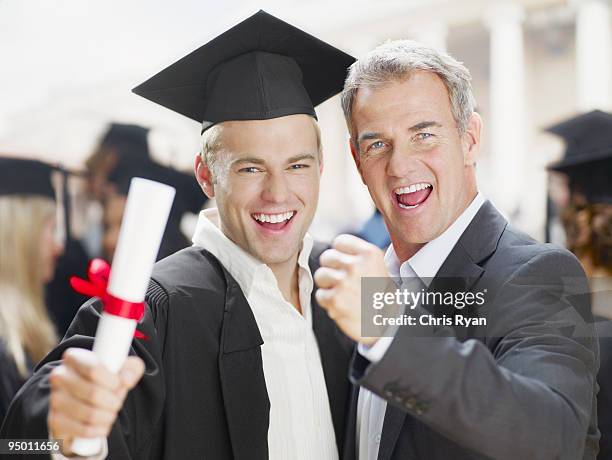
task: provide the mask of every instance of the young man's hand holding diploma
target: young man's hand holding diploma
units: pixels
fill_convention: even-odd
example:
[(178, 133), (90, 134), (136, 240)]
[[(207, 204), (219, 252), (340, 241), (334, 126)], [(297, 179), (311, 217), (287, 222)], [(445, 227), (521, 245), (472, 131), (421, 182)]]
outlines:
[(107, 437), (128, 393), (139, 382), (144, 372), (144, 363), (140, 358), (133, 356), (128, 357), (118, 373), (112, 373), (103, 365), (91, 350), (73, 348), (66, 350), (63, 356), (62, 364), (53, 370), (50, 377), (51, 390), (48, 420), (48, 429), (52, 438), (63, 440), (63, 455), (72, 455), (72, 441), (77, 437), (91, 438), (96, 437)]

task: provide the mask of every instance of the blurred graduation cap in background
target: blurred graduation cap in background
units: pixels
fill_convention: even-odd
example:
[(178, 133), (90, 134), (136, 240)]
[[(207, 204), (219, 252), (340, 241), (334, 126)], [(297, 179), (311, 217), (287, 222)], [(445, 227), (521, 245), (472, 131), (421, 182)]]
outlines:
[[(71, 171), (59, 165), (54, 165), (37, 160), (17, 157), (4, 157), (0, 158), (0, 195), (30, 195), (47, 197), (55, 201), (59, 201), (62, 206), (61, 213), (64, 219), (60, 226), (60, 233), (63, 244), (65, 239), (70, 239), (70, 221), (71, 209), (67, 183), (69, 176), (84, 176), (82, 172)], [(54, 175), (58, 175), (60, 180), (54, 180)]]
[(548, 132), (558, 135), (565, 141), (566, 149), (563, 159), (548, 166), (548, 170), (559, 172), (568, 176), (570, 191), (582, 193), (590, 203), (603, 202), (612, 203), (612, 114), (598, 110), (594, 110), (569, 119), (548, 128)]
[(109, 147), (117, 151), (120, 157), (133, 160), (134, 162), (151, 160), (148, 141), (149, 129), (140, 125), (132, 124), (125, 124), (113, 122), (108, 127), (105, 133), (100, 140), (100, 147)]
[(168, 67), (133, 89), (135, 93), (201, 123), (203, 131), (218, 123), (225, 121), (270, 119), (295, 114), (307, 114), (316, 118), (314, 107), (333, 96), (342, 90), (348, 66), (355, 61), (353, 57), (309, 34), (263, 11), (259, 11)]
[[(574, 198), (579, 197), (589, 203), (612, 203), (612, 114), (597, 109), (568, 119), (547, 128), (546, 131), (561, 137), (564, 141), (566, 149), (563, 157), (558, 161), (548, 166), (549, 171), (563, 174), (567, 177), (569, 190)], [(546, 239), (550, 242), (550, 232), (551, 222), (557, 213), (549, 194), (548, 200), (546, 224)]]
[(56, 166), (36, 160), (12, 157), (0, 157), (0, 195), (30, 195), (46, 197), (55, 200), (56, 198), (56, 192), (52, 182), (52, 172), (62, 170)]

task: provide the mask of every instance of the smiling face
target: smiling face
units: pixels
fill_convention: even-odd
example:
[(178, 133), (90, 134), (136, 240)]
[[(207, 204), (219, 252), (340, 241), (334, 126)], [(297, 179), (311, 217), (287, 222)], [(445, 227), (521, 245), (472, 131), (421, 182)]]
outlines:
[(196, 176), (206, 194), (216, 199), (222, 231), (236, 244), (261, 261), (269, 265), (275, 265), (294, 260), (300, 250), (302, 241), (311, 223), (317, 206), (321, 168), (317, 130), (312, 118), (306, 115), (293, 115), (273, 119), (224, 122), (219, 125), (217, 143), (221, 146), (211, 170), (198, 156), (196, 160)]
[(415, 71), (409, 77), (372, 88), (359, 88), (353, 105), (352, 133), (357, 145), (350, 146), (360, 173), (377, 207), (381, 212), (389, 229), (394, 248), (402, 261), (408, 259), (425, 243), (434, 239), (446, 230), (470, 203), (477, 193), (474, 166), (480, 140), (480, 117), (473, 113), (465, 133), (460, 133), (452, 113), (448, 92), (442, 80), (435, 74), (423, 71)]

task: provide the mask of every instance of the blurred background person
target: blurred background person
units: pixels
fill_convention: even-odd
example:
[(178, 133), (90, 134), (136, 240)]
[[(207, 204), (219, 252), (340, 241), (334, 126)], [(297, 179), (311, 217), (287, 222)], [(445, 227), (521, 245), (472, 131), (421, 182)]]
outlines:
[[(158, 257), (160, 259), (192, 244), (181, 228), (183, 217), (188, 213), (197, 214), (207, 200), (192, 174), (183, 173), (172, 168), (164, 166), (154, 160), (151, 155), (148, 142), (149, 128), (132, 124), (110, 123), (98, 146), (86, 161), (89, 178), (89, 191), (94, 200), (101, 204), (102, 217), (98, 225), (92, 225), (88, 236), (90, 252), (111, 261), (118, 239), (121, 222), (131, 179), (136, 176), (164, 183), (173, 186), (177, 191)], [(100, 243), (94, 243), (99, 237)], [(93, 249), (97, 244), (100, 249)]]
[(44, 302), (44, 285), (52, 279), (57, 257), (62, 253), (62, 246), (57, 237), (55, 192), (51, 182), (52, 166), (38, 161), (0, 157), (0, 423), (3, 418), (14, 395), (31, 373), (35, 364), (57, 343), (58, 338)]
[(580, 260), (590, 281), (593, 295), (592, 304), (593, 312), (596, 316), (612, 319), (612, 297), (605, 295), (607, 291), (612, 291), (612, 123), (612, 114), (598, 110), (594, 110), (566, 120), (546, 130), (563, 138), (566, 148), (565, 156), (559, 161), (549, 166), (550, 171), (561, 174), (567, 185), (567, 191), (564, 202), (557, 203), (557, 212), (566, 234), (566, 245)]
[(133, 165), (122, 165), (120, 161), (118, 165), (110, 174), (103, 201), (103, 216), (104, 230), (102, 244), (104, 258), (111, 261), (118, 241), (120, 227), (132, 177), (139, 177), (163, 183), (174, 187), (177, 191), (163, 237), (157, 259), (157, 261), (179, 250), (192, 245), (191, 240), (181, 229), (181, 222), (186, 213), (198, 213), (207, 200), (192, 174), (183, 173), (152, 162), (147, 164)]
[(149, 150), (148, 139), (149, 130), (145, 127), (133, 124), (112, 123), (109, 124), (91, 153), (85, 161), (85, 165), (88, 176), (86, 192), (88, 196), (88, 201), (84, 218), (87, 222), (82, 240), (90, 258), (104, 256), (102, 244), (104, 232), (103, 220), (104, 202), (108, 193), (109, 181), (109, 175), (117, 168), (121, 169), (127, 166), (133, 168), (139, 165), (152, 163)]
[(579, 259), (589, 277), (591, 301), (599, 338), (600, 352), (600, 369), (597, 377), (600, 388), (597, 399), (598, 423), (601, 433), (599, 459), (612, 459), (612, 183), (612, 114), (597, 110), (576, 116), (550, 127), (548, 131), (563, 138), (566, 146), (566, 152), (561, 160), (549, 166), (550, 170), (561, 175), (565, 179), (567, 186), (564, 203), (559, 203), (557, 212), (566, 234), (566, 245)]

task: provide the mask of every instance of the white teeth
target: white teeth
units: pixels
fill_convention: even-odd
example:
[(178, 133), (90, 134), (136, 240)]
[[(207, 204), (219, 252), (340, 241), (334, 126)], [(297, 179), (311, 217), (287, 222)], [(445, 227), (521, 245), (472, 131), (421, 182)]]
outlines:
[(256, 214), (252, 214), (253, 218), (261, 222), (275, 223), (279, 223), (291, 219), (295, 213), (292, 211), (289, 212), (276, 214), (262, 214), (264, 213)]
[(406, 205), (401, 204), (403, 203), (398, 203), (400, 207), (400, 208), (407, 209), (413, 209), (419, 206), (419, 204), (417, 204), (412, 206)]
[(417, 191), (432, 187), (432, 185), (428, 183), (417, 183), (415, 184), (411, 184), (410, 186), (406, 187), (402, 187), (395, 190), (395, 194), (399, 195), (410, 193), (413, 193)]

